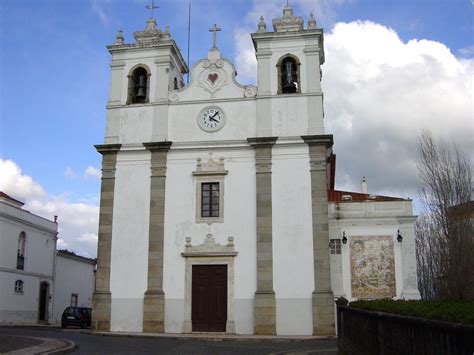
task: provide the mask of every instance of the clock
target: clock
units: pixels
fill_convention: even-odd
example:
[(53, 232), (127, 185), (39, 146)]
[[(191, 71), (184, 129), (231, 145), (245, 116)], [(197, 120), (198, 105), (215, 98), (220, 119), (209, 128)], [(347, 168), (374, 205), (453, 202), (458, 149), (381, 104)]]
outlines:
[(225, 125), (226, 119), (225, 115), (222, 109), (216, 106), (211, 106), (205, 108), (201, 110), (197, 118), (197, 123), (201, 129), (207, 132), (215, 132), (221, 129)]

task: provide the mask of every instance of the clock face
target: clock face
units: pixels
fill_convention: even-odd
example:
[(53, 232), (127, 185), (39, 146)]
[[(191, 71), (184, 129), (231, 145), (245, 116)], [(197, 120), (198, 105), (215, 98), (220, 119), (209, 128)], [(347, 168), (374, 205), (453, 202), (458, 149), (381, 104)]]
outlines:
[(221, 108), (214, 106), (210, 107), (205, 107), (199, 114), (197, 119), (199, 127), (205, 131), (210, 132), (215, 132), (219, 130), (224, 126), (226, 119), (223, 111)]

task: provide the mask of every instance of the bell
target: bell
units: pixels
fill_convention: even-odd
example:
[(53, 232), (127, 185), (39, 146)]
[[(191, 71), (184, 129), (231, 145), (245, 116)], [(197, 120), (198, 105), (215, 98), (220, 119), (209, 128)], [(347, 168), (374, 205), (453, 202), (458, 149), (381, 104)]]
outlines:
[(141, 75), (138, 78), (138, 82), (136, 86), (137, 88), (136, 98), (144, 98), (146, 97), (145, 76)]
[(286, 93), (295, 93), (297, 89), (295, 82), (294, 74), (292, 66), (293, 63), (289, 60), (284, 63), (285, 65), (285, 71), (282, 76), (283, 76), (283, 92)]
[(139, 98), (145, 98), (146, 95), (145, 90), (143, 87), (139, 87), (137, 91), (136, 97)]

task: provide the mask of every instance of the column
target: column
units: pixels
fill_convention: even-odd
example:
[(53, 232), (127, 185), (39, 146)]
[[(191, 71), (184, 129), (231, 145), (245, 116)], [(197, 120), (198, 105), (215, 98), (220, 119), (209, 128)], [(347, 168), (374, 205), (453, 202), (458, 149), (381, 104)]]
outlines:
[(311, 136), (302, 136), (302, 138), (309, 147), (309, 152), (311, 183), (312, 215), (313, 237), (313, 253), (314, 281), (315, 287), (312, 298), (313, 326), (313, 335), (335, 335), (334, 298), (331, 288), (329, 245), (328, 212), (328, 207), (327, 192), (328, 188), (327, 177), (327, 152), (333, 145), (333, 135), (313, 135)]
[(276, 308), (275, 293), (273, 289), (273, 266), (272, 243), (272, 193), (271, 176), (272, 154), (272, 147), (278, 137), (260, 137), (258, 138), (247, 138), (248, 142), (255, 148), (256, 164), (256, 190), (257, 248), (257, 289), (255, 294), (254, 307), (254, 333), (257, 335), (276, 335)]
[(167, 141), (163, 142), (145, 143), (143, 144), (151, 153), (150, 199), (149, 234), (148, 271), (148, 277), (147, 290), (144, 295), (143, 322), (143, 332), (148, 333), (160, 333), (164, 332), (164, 318), (165, 312), (164, 307), (165, 297), (163, 289), (163, 260), (164, 238), (165, 185), (166, 181), (166, 172), (167, 154), (171, 146), (172, 142)]
[(92, 305), (93, 310), (92, 315), (92, 329), (100, 331), (110, 331), (111, 307), (110, 276), (113, 212), (115, 177), (117, 156), (121, 146), (120, 144), (110, 144), (108, 145), (95, 145), (97, 151), (102, 154), (102, 173), (98, 239), (97, 266), (95, 286), (95, 290), (93, 294)]

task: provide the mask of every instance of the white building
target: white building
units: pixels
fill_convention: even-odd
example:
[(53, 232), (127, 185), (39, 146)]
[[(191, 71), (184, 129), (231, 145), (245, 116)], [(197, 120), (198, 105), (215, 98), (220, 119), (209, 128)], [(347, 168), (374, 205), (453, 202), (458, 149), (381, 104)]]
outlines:
[(0, 191), (0, 323), (48, 323), (52, 318), (52, 290), (54, 286), (54, 264), (58, 227), (57, 223), (45, 219), (22, 209), (23, 203)]
[(22, 209), (23, 203), (0, 191), (0, 323), (15, 324), (60, 323), (62, 313), (66, 307), (71, 305), (76, 306), (91, 307), (92, 294), (94, 289), (94, 278), (95, 260), (82, 257), (66, 251), (56, 251), (58, 225), (56, 221), (50, 221)]
[(56, 269), (54, 295), (53, 322), (57, 324), (61, 322), (61, 317), (63, 312), (68, 306), (87, 307), (91, 308), (92, 302), (92, 295), (94, 290), (95, 274), (95, 259), (87, 258), (65, 250), (58, 250), (56, 258)]
[(412, 200), (368, 194), (365, 177), (362, 181), (362, 192), (358, 193), (330, 190), (328, 194), (329, 206), (329, 227), (331, 271), (331, 284), (335, 297), (343, 296), (349, 300), (362, 299), (387, 298), (419, 299), (420, 295), (417, 286), (414, 223), (417, 217), (413, 215)]
[[(343, 230), (352, 244), (360, 237), (373, 236), (379, 248), (393, 253), (397, 296), (403, 296), (416, 279), (414, 269), (402, 270), (400, 261), (410, 259), (409, 265), (414, 265), (412, 219), (408, 200), (397, 207), (377, 207), (369, 201), (351, 213), (351, 203), (328, 203), (328, 190), (333, 190), (332, 135), (325, 135), (320, 67), (325, 61), (323, 35), (311, 14), (306, 27), (302, 18), (294, 16), (291, 7), (284, 7), (282, 18), (273, 20), (273, 31), (268, 30), (263, 17), (252, 35), (258, 65), (257, 86), (238, 84), (234, 65), (223, 57), (216, 44), (216, 32), (220, 29), (213, 27), (214, 43), (207, 57), (192, 65), (190, 85), (184, 86), (182, 76), (189, 70), (168, 30), (157, 29), (155, 19), (149, 19), (146, 30), (134, 33), (135, 43), (126, 44), (120, 31), (114, 44), (110, 46), (112, 74), (104, 145), (95, 146), (103, 157), (97, 276), (93, 302), (93, 327), (100, 330), (147, 332), (223, 331), (237, 334), (321, 335), (334, 333), (334, 290), (349, 297), (353, 296), (348, 262), (349, 251), (342, 245), (340, 268), (331, 268), (330, 239), (339, 239)], [(399, 228), (404, 234), (403, 247), (393, 241)], [(373, 220), (379, 210), (386, 227)], [(384, 244), (392, 245), (391, 252)]]

